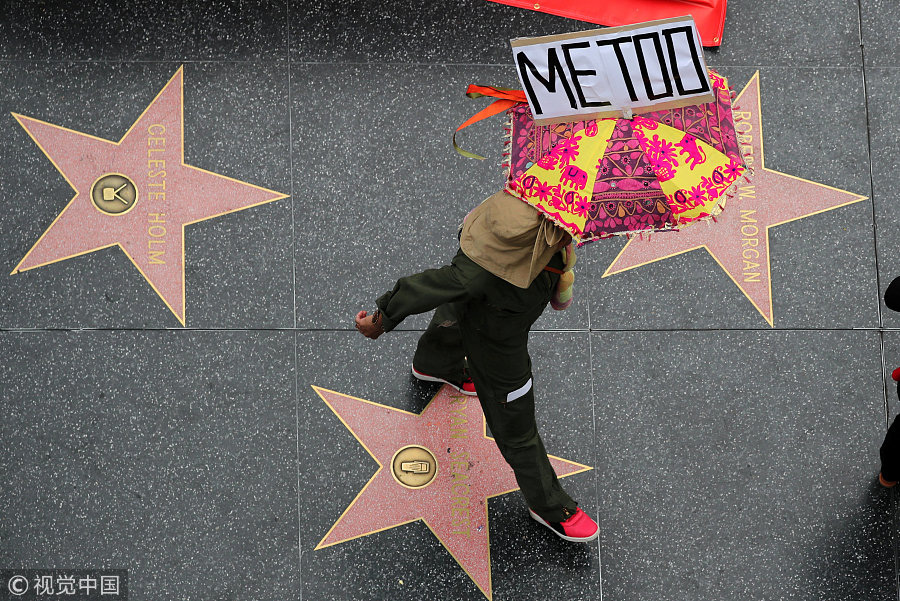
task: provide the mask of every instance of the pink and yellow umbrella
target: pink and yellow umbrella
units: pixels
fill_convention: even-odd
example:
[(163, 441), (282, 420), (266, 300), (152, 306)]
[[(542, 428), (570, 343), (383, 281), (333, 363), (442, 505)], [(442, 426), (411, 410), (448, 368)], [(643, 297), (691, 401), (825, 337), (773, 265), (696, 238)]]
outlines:
[(629, 120), (612, 118), (537, 126), (526, 103), (518, 103), (509, 108), (510, 126), (507, 191), (533, 206), (571, 234), (579, 244), (611, 236), (679, 229), (702, 220), (712, 219), (724, 209), (725, 202), (737, 181), (743, 178), (747, 169), (741, 156), (731, 109), (731, 95), (726, 79), (710, 70), (710, 80), (716, 93), (715, 102), (642, 114)]

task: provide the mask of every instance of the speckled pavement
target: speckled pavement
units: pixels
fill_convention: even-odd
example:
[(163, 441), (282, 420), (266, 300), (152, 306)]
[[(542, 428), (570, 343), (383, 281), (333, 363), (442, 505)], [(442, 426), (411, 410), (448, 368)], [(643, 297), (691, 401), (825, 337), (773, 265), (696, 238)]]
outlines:
[[(589, 544), (565, 543), (531, 521), (520, 493), (507, 491), (505, 466), (474, 452), (485, 433), (475, 414), (438, 386), (419, 383), (408, 373), (411, 354), (429, 316), (414, 316), (374, 343), (356, 334), (351, 319), (403, 275), (447, 263), (456, 249), (456, 225), (473, 206), (503, 184), (500, 118), (478, 123), (459, 135), (460, 144), (489, 158), (468, 160), (453, 151), (449, 134), (486, 103), (464, 97), (468, 83), (517, 87), (508, 39), (588, 29), (594, 25), (488, 2), (136, 2), (0, 2), (0, 343), (0, 569), (128, 569), (131, 599), (412, 600), (893, 600), (898, 599), (897, 494), (878, 485), (878, 446), (900, 403), (889, 372), (900, 364), (900, 315), (885, 308), (879, 297), (900, 270), (900, 164), (895, 155), (900, 129), (900, 12), (881, 0), (731, 1), (721, 47), (705, 51), (706, 60), (744, 97), (745, 132), (758, 160), (758, 186), (735, 202), (758, 212), (730, 236), (708, 225), (708, 237), (669, 250), (611, 239), (580, 250), (573, 307), (541, 316), (531, 338), (541, 434), (550, 453), (570, 469), (562, 484), (600, 524), (601, 538)], [(371, 439), (408, 447), (388, 417), (446, 427), (447, 450), (429, 442), (442, 486), (404, 483), (386, 478), (393, 448), (377, 449)], [(731, 264), (728, 255), (749, 239), (765, 253)], [(799, 216), (788, 209), (821, 203)]]

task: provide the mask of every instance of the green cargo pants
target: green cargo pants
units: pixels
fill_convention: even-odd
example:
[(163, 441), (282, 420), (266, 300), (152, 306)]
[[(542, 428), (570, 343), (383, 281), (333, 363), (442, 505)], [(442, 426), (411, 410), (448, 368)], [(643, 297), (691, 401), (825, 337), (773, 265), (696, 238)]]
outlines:
[(486, 295), (438, 306), (426, 332), (420, 338), (413, 363), (419, 371), (454, 382), (461, 382), (466, 369), (473, 379), (487, 424), (503, 456), (512, 468), (529, 507), (547, 521), (560, 522), (575, 512), (576, 504), (560, 485), (537, 429), (535, 417), (535, 401), (531, 362), (527, 347), (529, 329), (549, 302), (559, 276), (544, 270), (527, 290), (515, 287), (499, 279)]

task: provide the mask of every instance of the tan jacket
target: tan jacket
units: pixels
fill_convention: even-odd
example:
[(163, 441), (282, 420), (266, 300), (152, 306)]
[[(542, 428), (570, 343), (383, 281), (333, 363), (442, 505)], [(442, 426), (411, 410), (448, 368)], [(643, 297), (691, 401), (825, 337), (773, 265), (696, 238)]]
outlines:
[(460, 247), (467, 257), (491, 273), (520, 288), (527, 289), (557, 251), (570, 240), (569, 234), (556, 226), (531, 206), (501, 190), (486, 199), (467, 216), (463, 225), (460, 240)]

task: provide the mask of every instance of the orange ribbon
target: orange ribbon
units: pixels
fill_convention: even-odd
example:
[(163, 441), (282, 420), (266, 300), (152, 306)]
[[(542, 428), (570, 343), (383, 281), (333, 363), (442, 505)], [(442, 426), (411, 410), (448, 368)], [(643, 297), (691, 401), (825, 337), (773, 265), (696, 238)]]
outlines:
[(482, 160), (486, 158), (460, 148), (456, 142), (456, 133), (472, 124), (507, 110), (517, 104), (527, 102), (524, 91), (497, 87), (474, 85), (469, 85), (466, 94), (469, 98), (492, 97), (498, 99), (474, 115), (458, 127), (452, 138), (454, 148), (463, 156)]

